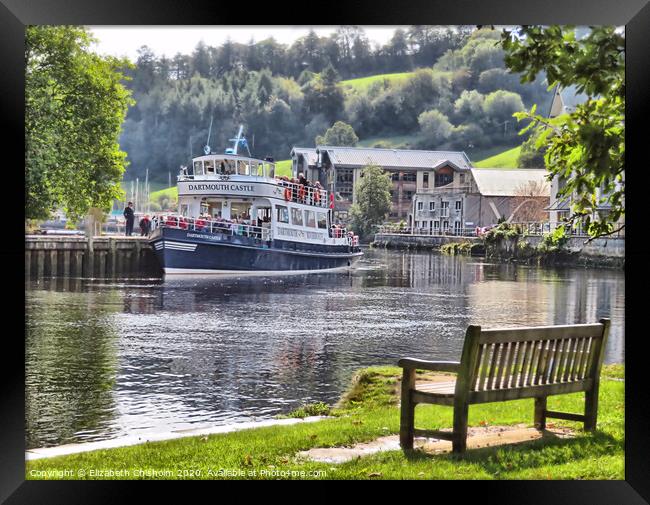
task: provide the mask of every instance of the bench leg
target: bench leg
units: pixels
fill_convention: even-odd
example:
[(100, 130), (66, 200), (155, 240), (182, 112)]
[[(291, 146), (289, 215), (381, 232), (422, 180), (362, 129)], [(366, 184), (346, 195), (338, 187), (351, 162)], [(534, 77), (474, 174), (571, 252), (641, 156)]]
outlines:
[(412, 450), (414, 438), (414, 415), (415, 405), (412, 401), (411, 396), (411, 391), (415, 386), (415, 370), (411, 369), (404, 369), (402, 381), (400, 420), (400, 446), (405, 450)]
[(454, 413), (453, 430), (454, 438), (452, 442), (452, 449), (454, 453), (460, 453), (465, 451), (467, 446), (467, 438), (468, 408), (468, 404), (464, 402), (454, 406)]
[(584, 431), (594, 431), (596, 428), (597, 420), (598, 398), (598, 384), (589, 391), (585, 392), (585, 412)]
[(542, 397), (540, 398), (535, 398), (535, 402), (534, 423), (536, 429), (542, 430), (546, 430), (546, 417), (545, 412), (547, 408), (547, 397)]

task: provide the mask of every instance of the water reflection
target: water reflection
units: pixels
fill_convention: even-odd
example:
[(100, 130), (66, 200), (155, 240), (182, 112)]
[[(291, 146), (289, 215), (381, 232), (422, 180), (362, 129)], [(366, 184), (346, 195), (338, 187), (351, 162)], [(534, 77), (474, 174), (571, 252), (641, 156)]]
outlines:
[(285, 412), (305, 402), (337, 400), (356, 368), (376, 364), (394, 364), (399, 357), (410, 355), (433, 359), (458, 360), (466, 326), (472, 322), (485, 327), (589, 322), (605, 316), (613, 319), (605, 362), (623, 362), (624, 273), (604, 270), (555, 270), (485, 263), (473, 258), (369, 250), (356, 271), (349, 273), (265, 277), (100, 281), (45, 281), (28, 285), (27, 358), (28, 447), (107, 438), (119, 435), (202, 426), (262, 418)]

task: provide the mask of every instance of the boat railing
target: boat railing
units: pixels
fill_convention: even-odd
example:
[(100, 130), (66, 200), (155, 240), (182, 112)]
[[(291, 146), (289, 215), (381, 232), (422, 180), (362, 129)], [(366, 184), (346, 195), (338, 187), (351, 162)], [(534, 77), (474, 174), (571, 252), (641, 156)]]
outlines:
[(233, 236), (241, 236), (259, 239), (263, 241), (271, 241), (271, 231), (270, 227), (252, 225), (224, 220), (216, 220), (208, 218), (193, 218), (175, 215), (167, 215), (161, 216), (158, 220), (152, 221), (152, 230), (158, 227), (164, 227), (194, 231), (207, 232), (215, 234), (220, 233)]
[(286, 201), (291, 201), (295, 203), (300, 203), (324, 208), (328, 208), (327, 191), (321, 188), (296, 183), (276, 177), (276, 180), (285, 190), (283, 195)]

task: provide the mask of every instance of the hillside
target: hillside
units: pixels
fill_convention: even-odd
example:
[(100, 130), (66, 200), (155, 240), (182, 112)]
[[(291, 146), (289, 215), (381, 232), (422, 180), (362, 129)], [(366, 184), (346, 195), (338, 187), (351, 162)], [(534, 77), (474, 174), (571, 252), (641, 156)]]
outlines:
[(496, 168), (511, 169), (518, 168), (517, 161), (521, 150), (521, 146), (518, 146), (502, 152), (493, 156), (477, 161), (473, 161), (473, 165), (477, 168)]
[(365, 77), (340, 81), (340, 85), (345, 89), (359, 91), (366, 91), (373, 83), (385, 81), (391, 84), (402, 82), (413, 76), (415, 72), (403, 72), (399, 73), (379, 74)]

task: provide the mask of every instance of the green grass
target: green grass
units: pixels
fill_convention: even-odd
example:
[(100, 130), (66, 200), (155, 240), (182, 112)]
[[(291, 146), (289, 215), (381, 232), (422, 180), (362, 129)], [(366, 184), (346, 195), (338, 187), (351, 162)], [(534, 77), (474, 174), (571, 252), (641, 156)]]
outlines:
[(276, 171), (276, 176), (284, 176), (291, 177), (292, 173), (292, 159), (287, 160), (275, 161)]
[[(407, 455), (401, 451), (389, 451), (341, 464), (309, 462), (296, 457), (297, 452), (311, 448), (350, 445), (399, 432), (398, 396), (400, 369), (393, 367), (372, 367), (356, 373), (350, 389), (333, 409), (336, 417), (302, 425), (266, 427), (225, 434), (165, 441), (26, 462), (26, 479), (43, 479), (47, 476), (36, 477), (30, 472), (74, 470), (74, 476), (62, 478), (78, 479), (77, 469), (94, 469), (171, 471), (171, 479), (252, 478), (407, 479), (624, 479), (624, 382), (611, 379), (621, 375), (621, 368), (604, 367), (601, 384), (598, 429), (595, 433), (583, 433), (580, 423), (552, 420), (555, 425), (575, 428), (578, 436), (569, 439), (544, 438), (505, 447), (489, 447), (470, 450), (462, 455), (413, 453)], [(532, 423), (533, 399), (470, 406), (469, 426)], [(416, 410), (417, 425), (431, 429), (450, 428), (452, 421), (452, 408), (424, 404)], [(548, 409), (570, 412), (582, 412), (585, 394), (552, 396), (548, 401)], [(319, 477), (309, 474), (276, 476), (262, 475), (262, 471), (304, 472), (319, 471), (326, 473)], [(223, 470), (243, 472), (243, 475), (224, 475)], [(115, 478), (135, 478), (132, 474)]]
[(341, 81), (340, 84), (345, 88), (356, 91), (366, 91), (373, 83), (385, 80), (391, 85), (397, 83), (402, 82), (415, 73), (416, 72), (401, 72), (403, 73), (380, 74), (359, 78)]
[(474, 162), (473, 165), (478, 168), (498, 168), (509, 169), (518, 168), (517, 160), (521, 150), (521, 146), (518, 146), (502, 152), (493, 156)]

